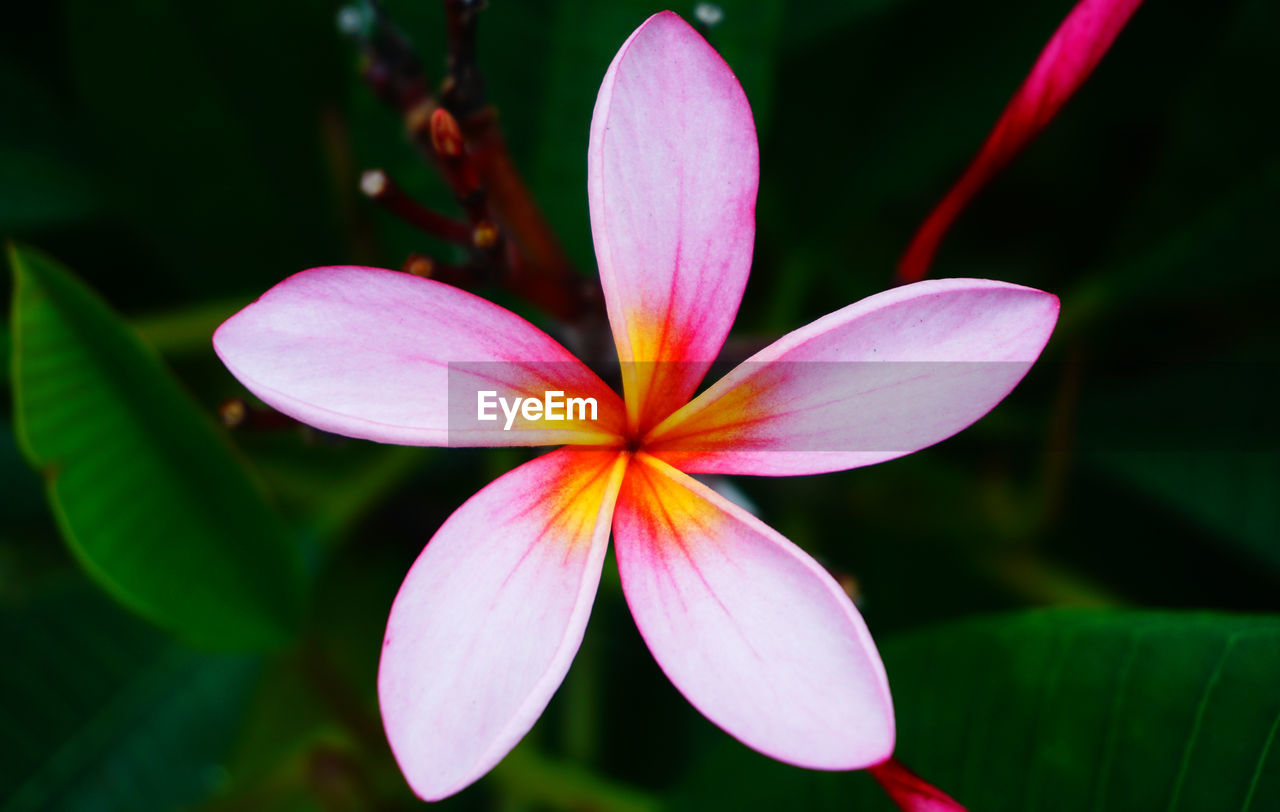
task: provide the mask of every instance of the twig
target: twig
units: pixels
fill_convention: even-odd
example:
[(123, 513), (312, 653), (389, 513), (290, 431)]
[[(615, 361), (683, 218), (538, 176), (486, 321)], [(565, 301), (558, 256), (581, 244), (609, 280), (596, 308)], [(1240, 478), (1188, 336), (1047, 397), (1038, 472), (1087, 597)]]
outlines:
[(481, 269), (474, 266), (460, 265), (439, 261), (421, 254), (413, 253), (406, 260), (402, 266), (402, 270), (413, 275), (431, 279), (462, 288), (469, 288), (481, 284), (480, 280), (482, 275)]
[(235, 430), (272, 431), (297, 428), (304, 425), (295, 419), (268, 407), (255, 407), (246, 402), (243, 398), (233, 397), (223, 401), (218, 408), (219, 418), (226, 428)]
[(377, 96), (402, 115), (410, 139), (446, 179), (471, 228), (470, 261), (461, 267), (483, 268), (491, 282), (504, 286), (569, 325), (599, 322), (602, 300), (597, 282), (583, 279), (576, 272), (515, 169), (498, 126), (496, 110), (487, 103), (483, 79), (477, 63), (477, 22), (482, 0), (444, 0), (447, 32), (447, 74), (438, 100), (432, 93), (422, 66), (407, 40), (392, 26), (377, 2), (365, 0), (343, 12), (340, 24), (359, 41), (365, 59), (362, 74)]
[(368, 170), (361, 176), (360, 189), (366, 196), (401, 219), (425, 232), (457, 245), (472, 246), (472, 230), (467, 224), (432, 211), (406, 195), (386, 174), (382, 169)]
[(447, 76), (442, 87), (442, 94), (445, 106), (459, 115), (468, 116), (484, 108), (486, 104), (484, 82), (477, 63), (477, 13), (488, 4), (482, 0), (444, 0), (447, 31)]

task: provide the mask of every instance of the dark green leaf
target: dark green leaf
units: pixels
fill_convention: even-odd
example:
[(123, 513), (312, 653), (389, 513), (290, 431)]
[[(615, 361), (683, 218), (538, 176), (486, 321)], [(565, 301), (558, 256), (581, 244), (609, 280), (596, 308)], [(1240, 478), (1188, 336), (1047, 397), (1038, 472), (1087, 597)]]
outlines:
[(215, 647), (255, 647), (278, 644), (290, 634), (298, 613), (301, 582), (299, 558), (278, 517), (266, 506), (234, 452), (154, 355), (93, 293), (49, 258), (28, 248), (9, 250), (14, 273), (13, 360), (16, 430), (25, 455), (45, 476), (48, 495), (64, 537), (87, 571), (118, 599), (145, 616), (195, 642)]
[(239, 726), (239, 715), (258, 671), (254, 657), (200, 654), (171, 643), (100, 598), (79, 590), (62, 590), (20, 610), (0, 612), (0, 637), (6, 644), (6, 667), (0, 671), (0, 691), (5, 697), (5, 711), (0, 716), (0, 807), (7, 812), (43, 809), (79, 810), (171, 808), (205, 798), (222, 782), (221, 762)]
[(1280, 668), (1280, 618), (1168, 613), (1109, 613), (1057, 610), (970, 621), (887, 641), (882, 648), (898, 708), (900, 758), (972, 809), (1078, 809), (1265, 810), (1280, 805), (1280, 747), (1275, 746), (1280, 700), (1275, 688)]
[[(881, 649), (894, 694), (898, 728), (897, 757), (936, 786), (974, 810), (1269, 810), (1280, 804), (1280, 697), (1274, 689), (1280, 668), (1280, 618), (1177, 613), (1050, 610), (989, 617), (881, 640)], [(728, 741), (698, 765), (678, 796), (684, 809), (729, 791), (732, 808), (893, 809), (866, 774), (810, 772), (774, 763)]]

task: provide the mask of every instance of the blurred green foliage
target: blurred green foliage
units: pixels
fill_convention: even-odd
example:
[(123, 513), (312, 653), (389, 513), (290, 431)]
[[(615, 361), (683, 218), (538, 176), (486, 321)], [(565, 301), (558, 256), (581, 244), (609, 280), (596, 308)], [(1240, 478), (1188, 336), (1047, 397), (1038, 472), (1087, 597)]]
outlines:
[(197, 801), (220, 789), (226, 780), (223, 758), (241, 729), (241, 717), (260, 668), (254, 657), (192, 651), (141, 623), (81, 583), (63, 582), (0, 617), (9, 667), (0, 672), (6, 707), (0, 729), (5, 766), (0, 782), (6, 810), (168, 808)]
[[(222, 318), (289, 274), (313, 265), (360, 262), (396, 268), (410, 250), (449, 258), (449, 249), (374, 210), (355, 191), (359, 170), (380, 166), (419, 199), (452, 212), (448, 192), (357, 77), (355, 51), (336, 31), (336, 3), (58, 0), (9, 8), (0, 35), (0, 235), (40, 249), (12, 248), (13, 318), (0, 334), (14, 371), (0, 448), (0, 637), (7, 646), (0, 676), (0, 809), (206, 808), (347, 809), (414, 807), (381, 736), (373, 687), (383, 623), (400, 579), (436, 526), (481, 484), (525, 458), (521, 452), (393, 449), (295, 431), (217, 435), (216, 404), (243, 391), (214, 358), (207, 338)], [(899, 756), (973, 808), (1266, 809), (1278, 804), (1276, 614), (1280, 609), (1280, 444), (1276, 435), (1275, 202), (1280, 196), (1273, 77), (1280, 75), (1280, 12), (1272, 0), (1145, 3), (1092, 79), (1032, 147), (964, 215), (940, 252), (934, 275), (991, 277), (1047, 289), (1063, 298), (1063, 320), (1042, 361), (1006, 403), (970, 430), (927, 452), (873, 468), (799, 480), (738, 480), (768, 522), (858, 584), (861, 607), (884, 652), (900, 720)], [(867, 0), (803, 4), (734, 2), (709, 36), (743, 81), (760, 129), (762, 170), (755, 263), (737, 329), (771, 337), (884, 287), (912, 232), (963, 167), (1071, 2)], [(539, 725), (503, 765), (447, 807), (522, 809), (780, 808), (888, 808), (868, 776), (811, 774), (756, 757), (701, 718), (661, 676), (630, 621), (615, 578), (607, 573), (580, 658)], [(576, 0), (492, 1), (481, 22), (480, 61), (516, 162), (582, 274), (594, 273), (585, 195), (585, 147), (596, 87), (619, 44), (656, 6)], [(386, 7), (438, 79), (443, 63), (443, 16), (438, 3), (388, 0)], [(269, 638), (290, 640), (267, 655), (215, 651), (261, 647)], [(1091, 613), (1034, 608), (1086, 605)]]

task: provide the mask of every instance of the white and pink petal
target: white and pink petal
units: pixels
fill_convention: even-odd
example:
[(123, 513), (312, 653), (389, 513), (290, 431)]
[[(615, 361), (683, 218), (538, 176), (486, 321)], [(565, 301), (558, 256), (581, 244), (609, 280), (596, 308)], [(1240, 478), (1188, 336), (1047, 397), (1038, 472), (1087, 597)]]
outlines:
[(623, 370), (624, 388), (632, 427), (648, 428), (691, 396), (717, 354), (732, 324), (746, 284), (753, 250), (755, 205), (758, 180), (758, 150), (753, 119), (745, 94), (727, 64), (697, 32), (672, 12), (654, 14), (632, 34), (615, 57), (600, 88), (592, 120), (588, 160), (588, 190), (593, 237), (608, 313)]
[[(213, 344), (224, 364), (251, 392), (276, 409), (320, 429), (352, 437), (406, 445), (510, 445), (599, 444), (611, 442), (625, 425), (620, 399), (596, 375), (543, 331), (502, 307), (454, 287), (401, 272), (361, 267), (324, 267), (301, 272), (281, 282), (218, 328)], [(538, 422), (518, 418), (508, 430), (505, 419), (477, 422), (477, 398), (480, 391), (491, 391), (513, 403), (515, 397), (545, 398), (546, 391), (562, 391), (566, 397), (595, 398), (597, 420)]]
[(462, 506), (440, 528), (410, 570), (397, 595), (387, 625), (378, 677), (378, 693), (385, 730), (396, 760), (412, 788), (422, 799), (435, 800), (457, 792), (490, 770), (530, 729), (563, 679), (580, 644), (601, 574), (615, 501), (626, 466), (624, 453), (564, 448), (528, 462), (488, 485)]
[(650, 432), (645, 448), (686, 472), (770, 475), (812, 474), (869, 465), (908, 454), (946, 439), (981, 418), (1009, 394), (1037, 359), (1056, 325), (1059, 304), (1055, 296), (1026, 287), (988, 280), (950, 279), (925, 281), (877, 294), (826, 316), (787, 335), (740, 365)]
[(625, 596), (644, 640), (667, 676), (697, 709), (736, 738), (771, 757), (806, 768), (855, 769), (878, 763), (891, 755), (894, 744), (893, 710), (885, 671), (866, 627), (847, 595), (812, 558), (754, 517), (699, 482), (642, 452), (630, 464), (613, 519), (615, 543)]

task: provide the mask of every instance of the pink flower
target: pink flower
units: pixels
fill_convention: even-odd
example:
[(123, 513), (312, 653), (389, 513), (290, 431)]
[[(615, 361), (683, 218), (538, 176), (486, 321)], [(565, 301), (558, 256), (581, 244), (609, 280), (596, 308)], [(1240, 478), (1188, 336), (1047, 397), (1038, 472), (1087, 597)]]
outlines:
[(1137, 8), (1142, 0), (1080, 0), (1060, 26), (1041, 53), (1031, 71), (1007, 106), (976, 157), (962, 176), (920, 227), (899, 264), (898, 279), (911, 283), (924, 277), (942, 239), (951, 225), (976, 194), (1018, 154), (1051, 120), (1091, 73)]
[[(410, 570), (391, 609), (377, 682), (384, 722), (394, 754), (414, 791), (430, 800), (456, 793), (493, 767), (529, 731), (563, 678), (582, 638), (612, 532), (625, 596), (647, 645), (671, 681), (706, 716), (746, 744), (783, 761), (819, 769), (858, 769), (884, 761), (894, 750), (894, 719), (886, 674), (862, 618), (839, 586), (811, 557), (759, 520), (689, 475), (695, 473), (787, 475), (839, 470), (891, 459), (940, 441), (981, 417), (1012, 389), (1041, 352), (1057, 318), (1057, 299), (1040, 291), (987, 280), (938, 280), (897, 288), (843, 308), (777, 341), (690, 402), (728, 333), (745, 287), (752, 253), (759, 157), (748, 101), (727, 65), (693, 29), (669, 11), (650, 18), (624, 43), (604, 79), (593, 116), (589, 154), (589, 195), (594, 239), (611, 326), (622, 365), (624, 399), (536, 326), (485, 300), (437, 282), (391, 271), (352, 267), (317, 268), (292, 276), (224, 324), (213, 339), (221, 359), (245, 386), (275, 408), (328, 431), (394, 444), (567, 445), (508, 472), (467, 501), (441, 527)], [(513, 413), (515, 430), (450, 411), (450, 394), (483, 392), (536, 398), (552, 390), (598, 402), (598, 415), (551, 423)]]

